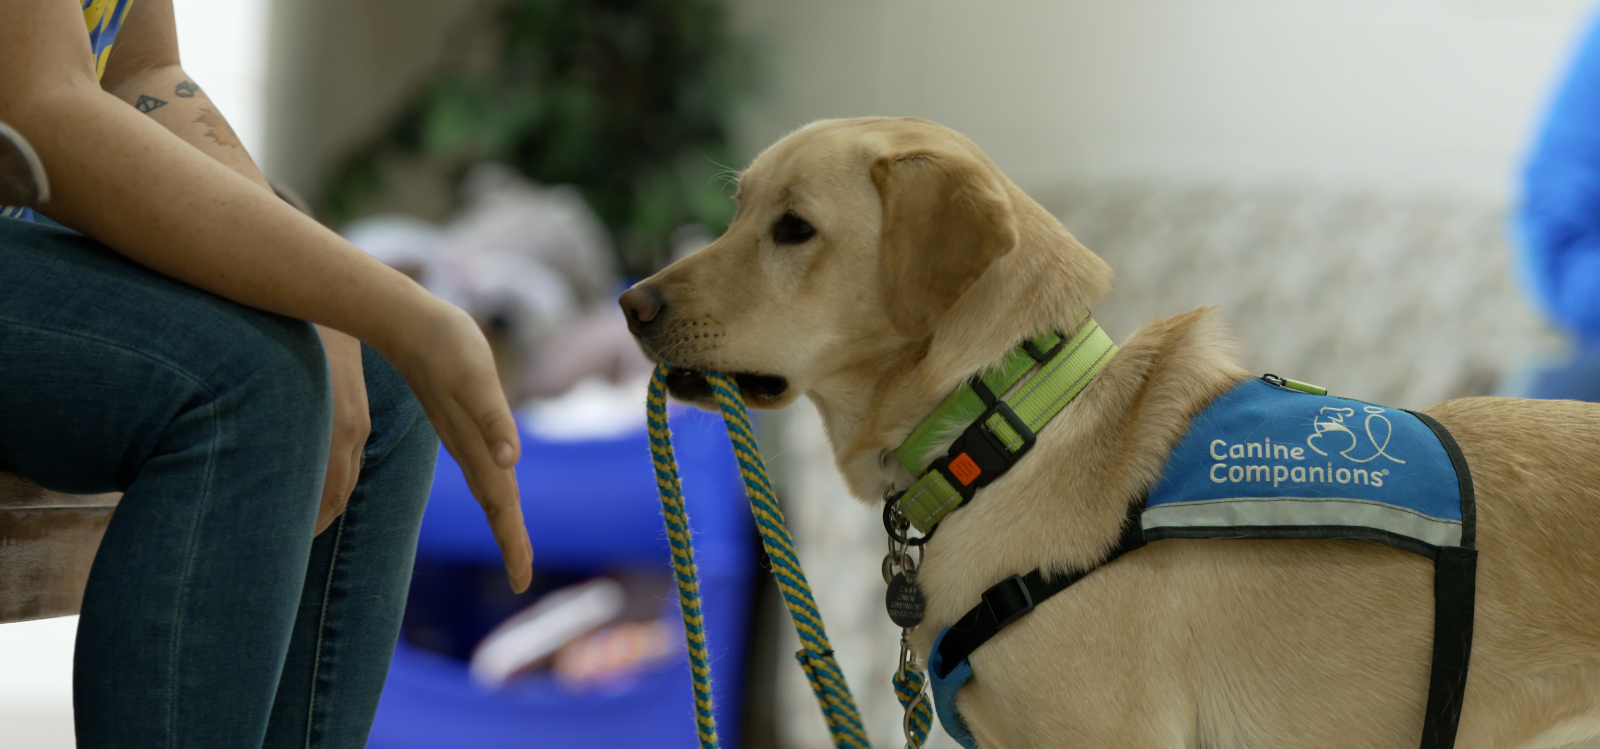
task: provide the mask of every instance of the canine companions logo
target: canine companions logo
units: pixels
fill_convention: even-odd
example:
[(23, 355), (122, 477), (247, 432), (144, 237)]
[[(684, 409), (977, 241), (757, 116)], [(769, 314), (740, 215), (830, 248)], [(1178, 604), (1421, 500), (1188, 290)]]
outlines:
[[(1307, 445), (1320, 455), (1328, 456), (1329, 452), (1318, 447), (1319, 442), (1337, 449), (1339, 442), (1349, 442), (1337, 454), (1353, 462), (1366, 463), (1381, 457), (1403, 465), (1405, 461), (1388, 455), (1385, 451), (1393, 434), (1393, 426), (1384, 414), (1387, 409), (1370, 405), (1363, 408), (1366, 415), (1362, 426), (1368, 441), (1375, 451), (1364, 459), (1350, 455), (1362, 442), (1343, 421), (1356, 415), (1353, 408), (1324, 406), (1313, 422), (1314, 433), (1307, 438)], [(1374, 431), (1374, 423), (1380, 425), (1376, 432), (1381, 433), (1381, 441)], [(1324, 441), (1324, 436), (1335, 435)]]
[[(1406, 461), (1386, 452), (1395, 431), (1383, 407), (1363, 406), (1364, 417), (1357, 421), (1355, 408), (1325, 405), (1312, 419), (1312, 433), (1305, 439), (1305, 447), (1274, 443), (1269, 436), (1260, 441), (1232, 443), (1220, 438), (1209, 441), (1209, 455), (1216, 462), (1210, 467), (1209, 478), (1214, 483), (1270, 483), (1274, 488), (1281, 484), (1357, 484), (1381, 489), (1390, 469), (1336, 466), (1334, 460), (1320, 461), (1307, 453), (1307, 449), (1319, 456), (1357, 464), (1366, 464), (1380, 458), (1403, 465)], [(1257, 459), (1262, 462), (1236, 462)]]

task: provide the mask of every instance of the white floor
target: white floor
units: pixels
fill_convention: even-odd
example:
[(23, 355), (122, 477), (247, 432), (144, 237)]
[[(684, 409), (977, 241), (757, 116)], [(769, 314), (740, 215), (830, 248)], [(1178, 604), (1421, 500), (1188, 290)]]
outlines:
[(72, 658), (77, 616), (0, 625), (0, 749), (69, 749), (75, 745), (72, 721), (71, 684)]

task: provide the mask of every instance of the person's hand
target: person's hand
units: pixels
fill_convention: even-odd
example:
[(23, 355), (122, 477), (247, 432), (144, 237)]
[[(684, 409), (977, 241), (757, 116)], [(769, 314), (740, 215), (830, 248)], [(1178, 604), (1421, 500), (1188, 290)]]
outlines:
[(397, 321), (394, 338), (378, 348), (410, 384), (445, 447), (460, 465), (471, 490), (484, 510), (503, 557), (511, 587), (519, 593), (527, 589), (532, 579), (531, 563), (533, 554), (521, 511), (520, 496), (513, 469), (520, 455), (520, 437), (496, 373), (495, 363), (487, 341), (473, 319), (461, 309), (430, 296), (420, 317)]
[(315, 327), (322, 339), (330, 372), (333, 400), (332, 434), (326, 476), (314, 535), (322, 534), (344, 510), (359, 477), (362, 453), (370, 432), (371, 424), (359, 341), (349, 335), (320, 325)]

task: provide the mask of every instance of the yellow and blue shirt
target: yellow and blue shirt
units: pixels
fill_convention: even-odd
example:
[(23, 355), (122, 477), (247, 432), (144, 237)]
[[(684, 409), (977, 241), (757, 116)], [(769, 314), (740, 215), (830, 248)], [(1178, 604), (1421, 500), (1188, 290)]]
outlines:
[(133, 0), (82, 0), (82, 7), (94, 57), (97, 77), (103, 76), (116, 35), (119, 31)]
[[(97, 76), (103, 76), (117, 34), (134, 0), (82, 0), (82, 6)], [(0, 206), (0, 217), (20, 218), (26, 220), (33, 219), (33, 211), (21, 206)]]

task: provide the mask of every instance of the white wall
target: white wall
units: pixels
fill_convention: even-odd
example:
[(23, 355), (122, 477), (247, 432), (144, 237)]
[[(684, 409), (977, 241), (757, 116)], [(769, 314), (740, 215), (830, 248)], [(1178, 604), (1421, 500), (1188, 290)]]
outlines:
[(730, 0), (741, 24), (767, 51), (769, 92), (749, 110), (741, 136), (752, 151), (815, 117), (874, 114), (919, 115), (950, 125), (976, 139), (1023, 188), (1041, 188), (1066, 180), (1133, 177), (1203, 182), (1307, 182), (1364, 188), (1444, 190), (1502, 199), (1551, 82), (1589, 11), (1587, 0), (1157, 0)]
[(71, 690), (74, 642), (78, 617), (73, 616), (0, 625), (0, 746), (36, 749), (71, 749), (75, 744)]
[(185, 69), (202, 87), (227, 118), (248, 151), (260, 162), (265, 144), (265, 86), (268, 0), (173, 0), (182, 61)]
[[(266, 82), (265, 103), (268, 134), (263, 166), (269, 176), (309, 196), (315, 195), (351, 148), (369, 139), (390, 121), (396, 111), (440, 63), (453, 43), (459, 47), (472, 40), (462, 38), (461, 30), (473, 27), (469, 22), (492, 5), (493, 0), (271, 0), (267, 53), (271, 63)], [(448, 207), (450, 194), (443, 190), (418, 197), (406, 207), (426, 216)]]

